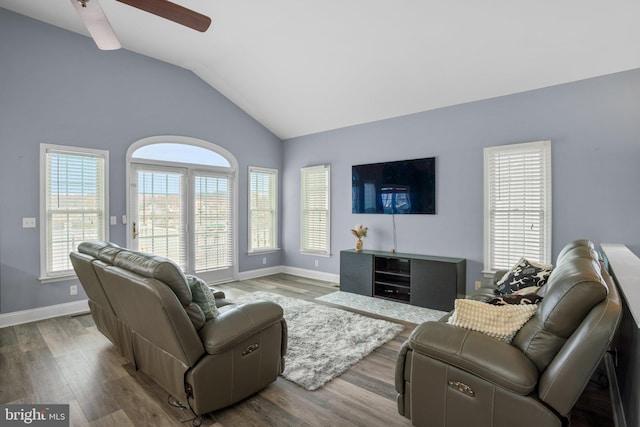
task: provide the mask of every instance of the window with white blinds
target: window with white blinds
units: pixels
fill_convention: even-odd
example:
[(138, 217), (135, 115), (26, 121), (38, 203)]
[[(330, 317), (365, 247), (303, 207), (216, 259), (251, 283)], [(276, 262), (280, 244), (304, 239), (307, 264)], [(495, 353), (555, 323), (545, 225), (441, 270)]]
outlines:
[(330, 165), (321, 165), (301, 169), (301, 202), (302, 206), (301, 219), (301, 249), (303, 253), (326, 255), (330, 254)]
[(485, 272), (511, 268), (522, 257), (535, 262), (550, 264), (551, 258), (551, 141), (534, 142), (484, 148), (485, 199)]
[(249, 232), (248, 253), (264, 251), (277, 250), (278, 245), (277, 238), (277, 170), (264, 168), (249, 167)]
[(194, 269), (196, 273), (227, 269), (233, 266), (233, 221), (232, 217), (233, 207), (233, 196), (232, 180), (230, 176), (213, 174), (195, 173), (194, 178), (194, 219), (195, 223), (194, 236), (195, 248), (194, 252), (195, 262)]
[(79, 243), (88, 239), (107, 240), (107, 189), (108, 151), (96, 150), (45, 144), (41, 144), (40, 156), (41, 164), (41, 240), (41, 279), (44, 280), (73, 275), (73, 271), (68, 254), (76, 250)]
[(140, 166), (135, 168), (137, 173), (137, 221), (133, 221), (133, 226), (137, 241), (137, 249), (140, 251), (169, 258), (175, 262), (183, 269), (187, 268), (185, 215), (186, 217), (186, 171), (180, 168), (174, 171)]

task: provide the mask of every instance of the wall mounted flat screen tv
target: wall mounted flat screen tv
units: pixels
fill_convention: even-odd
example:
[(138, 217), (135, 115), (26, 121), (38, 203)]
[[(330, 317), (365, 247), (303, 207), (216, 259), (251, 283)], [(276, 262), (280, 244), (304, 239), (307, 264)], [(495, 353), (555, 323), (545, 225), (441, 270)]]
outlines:
[(369, 214), (436, 214), (436, 184), (435, 157), (428, 158), (358, 165), (352, 166), (352, 213)]

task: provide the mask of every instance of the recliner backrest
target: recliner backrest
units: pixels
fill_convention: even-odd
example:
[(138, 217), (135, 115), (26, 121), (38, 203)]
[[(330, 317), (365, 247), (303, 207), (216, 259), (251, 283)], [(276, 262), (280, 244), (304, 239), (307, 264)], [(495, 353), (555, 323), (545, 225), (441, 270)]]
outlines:
[(204, 326), (206, 320), (203, 311), (197, 304), (193, 303), (191, 291), (187, 282), (186, 277), (182, 271), (174, 262), (167, 258), (127, 250), (123, 250), (116, 255), (113, 264), (126, 270), (134, 272), (142, 276), (156, 279), (165, 284), (177, 297), (197, 331)]
[(72, 252), (70, 256), (71, 263), (89, 299), (94, 302), (107, 312), (115, 316), (113, 309), (109, 300), (105, 293), (102, 285), (94, 270), (93, 263), (96, 259), (92, 256), (84, 253)]
[(132, 336), (131, 344), (136, 367), (151, 377), (166, 390), (174, 396), (184, 396), (184, 377), (187, 371), (196, 364), (205, 352), (201, 339), (178, 298), (166, 284), (156, 279), (142, 276), (138, 274), (116, 266), (109, 266), (105, 264), (94, 266), (119, 319), (130, 328)]
[(602, 264), (601, 272), (608, 291), (605, 299), (597, 304), (588, 314), (571, 336), (558, 352), (539, 379), (538, 392), (540, 399), (546, 402), (562, 415), (566, 416), (574, 405), (599, 364), (603, 354), (607, 351), (619, 324), (622, 314), (621, 298), (616, 285)]
[(176, 296), (167, 285), (156, 279), (142, 276), (138, 274), (119, 267), (105, 265), (96, 267), (97, 274), (104, 285), (105, 291), (112, 303), (117, 316), (130, 326), (132, 330), (142, 337), (189, 366), (195, 363), (204, 352), (204, 348), (198, 334), (181, 304)]
[(607, 287), (603, 279), (600, 269), (600, 263), (589, 255), (592, 249), (582, 246), (576, 246), (563, 254), (562, 261), (554, 269), (544, 287), (546, 291), (536, 313), (520, 330), (513, 339), (512, 344), (517, 347), (535, 363), (540, 372), (544, 371), (560, 349), (574, 332), (593, 307), (607, 297)]

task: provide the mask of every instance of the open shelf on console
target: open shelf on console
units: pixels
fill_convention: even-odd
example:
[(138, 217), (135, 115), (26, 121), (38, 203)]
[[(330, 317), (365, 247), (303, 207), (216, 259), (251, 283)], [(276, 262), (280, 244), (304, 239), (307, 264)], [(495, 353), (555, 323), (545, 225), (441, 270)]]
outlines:
[(340, 257), (340, 289), (343, 291), (445, 311), (453, 310), (454, 300), (465, 296), (466, 259), (414, 254), (366, 250), (359, 252), (352, 250), (342, 250)]
[(374, 274), (374, 283), (373, 296), (379, 297), (396, 301), (409, 303), (411, 291), (411, 259), (379, 256), (374, 256), (374, 263), (375, 267)]

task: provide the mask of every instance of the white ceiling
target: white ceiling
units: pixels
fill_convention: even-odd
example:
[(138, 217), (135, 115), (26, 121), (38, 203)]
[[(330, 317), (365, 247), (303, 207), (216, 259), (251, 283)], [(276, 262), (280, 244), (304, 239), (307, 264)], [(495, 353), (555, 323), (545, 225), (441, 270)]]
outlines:
[[(227, 97), (282, 139), (524, 91), (640, 67), (640, 0), (539, 0), (523, 2), (508, 0), (174, 0), (180, 4), (211, 17), (214, 23), (206, 33), (200, 33), (112, 0), (98, 0), (124, 48), (189, 69)], [(89, 35), (69, 0), (0, 0), (0, 6), (74, 32)]]

